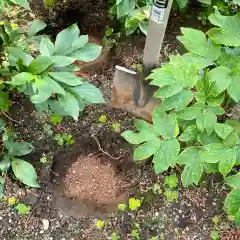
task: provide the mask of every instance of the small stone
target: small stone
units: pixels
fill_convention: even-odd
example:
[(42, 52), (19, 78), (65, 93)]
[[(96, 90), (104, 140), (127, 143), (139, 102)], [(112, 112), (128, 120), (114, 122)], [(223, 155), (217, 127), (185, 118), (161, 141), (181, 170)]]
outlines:
[(43, 229), (45, 231), (49, 229), (49, 220), (45, 219), (42, 219)]
[(188, 231), (189, 231), (189, 227), (186, 227), (185, 230)]
[(12, 223), (12, 219), (9, 219), (9, 223), (11, 224)]
[(45, 232), (42, 230), (38, 233), (43, 234)]
[(50, 201), (51, 199), (51, 197), (49, 196), (47, 196), (47, 200)]
[(3, 217), (0, 216), (0, 221), (3, 220)]
[(178, 210), (178, 211), (181, 215), (183, 211), (182, 210)]

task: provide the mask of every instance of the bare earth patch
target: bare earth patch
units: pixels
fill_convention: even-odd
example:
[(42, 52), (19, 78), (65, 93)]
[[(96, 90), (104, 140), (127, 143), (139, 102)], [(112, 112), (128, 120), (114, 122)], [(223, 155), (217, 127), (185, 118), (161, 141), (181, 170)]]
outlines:
[(76, 161), (72, 164), (67, 173), (64, 179), (65, 188), (65, 192), (66, 196), (74, 198), (78, 198), (80, 200), (93, 202), (94, 204), (99, 205), (116, 203), (116, 202), (124, 200), (125, 194), (121, 192), (121, 187), (124, 183), (123, 179), (119, 176), (117, 176), (114, 168), (111, 163), (108, 159), (103, 157), (99, 157), (93, 154), (91, 154), (85, 157), (83, 156), (78, 157)]

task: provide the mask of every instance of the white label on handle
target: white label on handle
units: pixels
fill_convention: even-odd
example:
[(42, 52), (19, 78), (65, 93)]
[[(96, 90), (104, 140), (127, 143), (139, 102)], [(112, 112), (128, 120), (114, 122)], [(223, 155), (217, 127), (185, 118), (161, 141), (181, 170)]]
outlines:
[(164, 23), (163, 22), (164, 15), (165, 11), (165, 8), (160, 8), (154, 5), (153, 5), (151, 13), (151, 20), (158, 24)]

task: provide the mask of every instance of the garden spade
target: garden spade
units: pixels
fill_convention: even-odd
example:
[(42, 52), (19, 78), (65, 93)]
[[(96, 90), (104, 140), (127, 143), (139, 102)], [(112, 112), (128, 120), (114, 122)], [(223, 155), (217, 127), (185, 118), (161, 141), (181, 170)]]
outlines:
[(152, 69), (156, 67), (158, 63), (161, 49), (166, 29), (173, 0), (153, 0), (153, 5), (151, 9), (150, 19), (148, 29), (145, 45), (143, 59), (143, 69), (141, 73), (136, 72), (120, 66), (116, 66), (116, 68), (113, 82), (112, 95), (112, 106), (118, 108), (122, 108), (148, 121), (152, 122), (152, 111), (155, 106), (159, 104), (158, 100), (152, 97), (156, 89), (154, 86), (149, 85), (149, 81), (144, 80), (148, 76)]

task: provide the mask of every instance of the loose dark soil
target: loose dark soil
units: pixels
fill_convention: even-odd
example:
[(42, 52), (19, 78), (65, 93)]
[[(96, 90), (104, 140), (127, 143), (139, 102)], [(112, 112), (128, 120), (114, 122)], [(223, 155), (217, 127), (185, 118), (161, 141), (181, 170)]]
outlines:
[[(179, 194), (178, 201), (173, 203), (168, 202), (163, 194), (166, 188), (164, 184), (164, 174), (157, 176), (153, 173), (151, 163), (139, 165), (132, 162), (132, 146), (126, 143), (119, 133), (113, 132), (112, 123), (121, 123), (121, 132), (132, 127), (134, 117), (125, 111), (110, 108), (112, 80), (116, 64), (130, 68), (133, 63), (141, 63), (145, 37), (124, 38), (110, 54), (108, 60), (96, 70), (89, 72), (89, 81), (99, 87), (102, 91), (106, 100), (107, 104), (103, 105), (87, 106), (77, 123), (70, 118), (66, 118), (62, 124), (53, 128), (54, 134), (64, 132), (72, 135), (74, 139), (74, 145), (58, 146), (52, 136), (48, 136), (44, 129), (44, 124), (50, 124), (48, 115), (36, 112), (28, 100), (19, 95), (14, 96), (14, 101), (8, 116), (20, 123), (18, 124), (3, 116), (4, 120), (17, 132), (20, 140), (25, 140), (32, 143), (35, 147), (35, 152), (26, 157), (37, 169), (41, 189), (29, 189), (13, 179), (11, 175), (7, 179), (5, 194), (6, 198), (0, 202), (0, 235), (2, 240), (102, 240), (111, 239), (111, 232), (118, 232), (121, 239), (134, 239), (130, 236), (133, 229), (137, 229), (142, 240), (146, 240), (158, 235), (159, 239), (176, 240), (205, 240), (210, 239), (210, 232), (214, 229), (225, 232), (231, 229), (231, 224), (223, 213), (223, 201), (228, 189), (212, 177), (201, 183), (200, 188), (193, 188), (185, 189), (180, 186), (175, 189)], [(36, 2), (33, 8), (36, 14), (45, 19), (50, 25), (49, 31), (53, 36), (64, 27), (77, 21), (83, 33), (90, 33), (94, 37), (98, 38), (102, 36), (105, 25), (109, 23), (107, 17), (107, 10), (105, 1), (70, 1), (66, 9), (59, 6), (49, 12)], [(165, 61), (170, 53), (178, 53), (181, 49), (175, 37), (180, 34), (180, 26), (189, 26), (200, 27), (194, 16), (194, 11), (183, 20), (177, 14), (171, 16), (162, 52), (161, 61)], [(127, 202), (130, 196), (144, 200), (138, 211), (128, 211), (122, 212), (117, 210), (117, 204)], [(30, 215), (25, 216), (18, 215), (15, 209), (7, 204), (7, 198), (13, 196), (20, 202), (32, 207)], [(96, 224), (97, 219), (103, 219), (106, 226), (102, 229), (97, 229)], [(219, 216), (221, 222), (215, 227), (211, 219), (215, 216)], [(107, 115), (107, 121), (103, 123), (98, 122), (101, 114)], [(48, 162), (42, 165), (39, 160), (43, 155), (47, 156)], [(160, 187), (163, 193), (154, 191), (154, 184)], [(178, 170), (174, 169), (165, 174), (175, 173), (179, 174)]]

